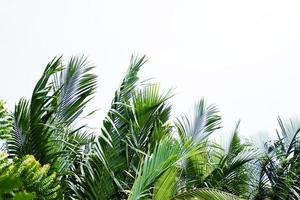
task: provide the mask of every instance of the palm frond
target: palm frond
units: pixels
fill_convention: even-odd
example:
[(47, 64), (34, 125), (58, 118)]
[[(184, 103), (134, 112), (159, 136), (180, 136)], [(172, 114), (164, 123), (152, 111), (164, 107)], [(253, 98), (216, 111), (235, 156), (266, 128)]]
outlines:
[(11, 136), (8, 140), (8, 151), (11, 157), (12, 156), (18, 156), (20, 157), (31, 153), (29, 147), (29, 145), (26, 145), (26, 143), (30, 129), (30, 116), (29, 103), (26, 99), (22, 98), (15, 107), (13, 115), (13, 128), (11, 132)]
[[(287, 155), (291, 153), (292, 153), (293, 147), (295, 147), (295, 143), (299, 143), (300, 141), (299, 142), (300, 135), (299, 137), (300, 127), (300, 121), (297, 119), (287, 121), (283, 121), (279, 116), (278, 121), (281, 131), (278, 135), (280, 141), (281, 139), (283, 147), (281, 148), (284, 148)], [(278, 131), (277, 132), (278, 134)]]
[(196, 143), (198, 143), (209, 136), (215, 130), (220, 128), (221, 117), (218, 114), (218, 110), (216, 106), (212, 105), (206, 106), (204, 99), (201, 99), (200, 101), (196, 103), (194, 107), (193, 114), (189, 116), (185, 115), (178, 119), (176, 125), (181, 140), (191, 139)]
[(132, 98), (130, 102), (132, 114), (127, 117), (132, 117), (134, 120), (130, 122), (131, 130), (131, 141), (137, 141), (134, 147), (146, 152), (148, 151), (148, 145), (150, 144), (150, 148), (154, 148), (155, 144), (161, 140), (165, 135), (163, 134), (168, 134), (168, 122), (171, 110), (171, 106), (167, 102), (172, 96), (171, 90), (161, 95), (159, 85), (155, 84), (149, 84), (141, 89), (137, 89)]
[[(249, 177), (247, 169), (247, 164), (251, 161), (258, 158), (259, 154), (256, 150), (248, 145), (243, 144), (239, 138), (237, 130), (238, 123), (232, 134), (232, 135), (228, 141), (225, 149), (216, 144), (213, 143), (208, 146), (204, 142), (202, 148), (206, 149), (205, 153), (200, 154), (190, 158), (187, 160), (186, 171), (186, 179), (189, 180), (188, 188), (195, 187), (201, 188), (206, 187), (216, 188), (229, 193), (238, 195), (246, 197), (248, 193), (248, 183)], [(187, 171), (191, 169), (191, 173)]]
[(57, 116), (57, 119), (67, 125), (71, 124), (83, 111), (86, 105), (92, 98), (96, 88), (97, 84), (97, 76), (91, 73), (91, 72), (94, 67), (87, 61), (87, 57), (82, 56), (80, 57), (72, 57), (64, 70), (61, 71), (59, 76), (57, 75), (55, 79), (55, 86), (58, 91), (61, 87), (61, 91), (58, 98), (58, 107), (56, 112)]
[(260, 175), (254, 179), (256, 181), (249, 183), (255, 187), (252, 187), (251, 198), (254, 199), (260, 196), (264, 196), (265, 198), (280, 199), (297, 199), (300, 194), (300, 190), (298, 188), (299, 182), (300, 164), (299, 143), (299, 131), (300, 125), (297, 121), (291, 120), (287, 122), (283, 121), (280, 117), (278, 120), (280, 128), (277, 132), (278, 138), (277, 140), (265, 142), (264, 145), (258, 145), (264, 149), (260, 150), (265, 154), (255, 164), (257, 167), (254, 168), (252, 173)]
[(52, 116), (55, 111), (55, 108), (56, 98), (58, 91), (52, 92), (54, 87), (52, 77), (57, 73), (62, 70), (61, 56), (53, 59), (47, 66), (43, 74), (37, 83), (32, 94), (29, 107), (30, 107), (29, 116), (30, 121), (29, 128), (26, 139), (26, 143), (28, 147), (29, 152), (28, 153), (34, 155), (40, 162), (44, 164), (49, 162), (48, 156), (51, 148), (52, 148), (49, 143), (49, 139), (53, 127), (49, 126), (53, 120)]
[(150, 190), (157, 178), (161, 175), (167, 170), (171, 167), (174, 167), (175, 165), (181, 157), (181, 149), (178, 143), (174, 140), (167, 137), (158, 144), (151, 155), (146, 155), (141, 166), (139, 170), (138, 176), (135, 181), (129, 195), (129, 200), (137, 200), (147, 196), (151, 196)]
[(242, 200), (242, 199), (238, 197), (228, 193), (218, 190), (210, 188), (201, 188), (199, 189), (198, 189), (187, 191), (176, 196), (171, 199), (174, 200), (193, 200), (197, 199), (202, 200)]
[[(136, 57), (132, 56), (130, 63), (129, 68), (120, 86), (117, 90), (110, 109), (103, 123), (100, 135), (95, 143), (92, 145), (90, 154), (86, 159), (83, 169), (78, 173), (77, 182), (73, 188), (74, 192), (78, 195), (83, 195), (87, 194), (85, 198), (88, 199), (119, 199), (124, 197), (123, 188), (125, 182), (121, 182), (127, 178), (126, 170), (128, 169), (128, 163), (126, 157), (126, 148), (128, 147), (126, 144), (127, 135), (130, 131), (130, 126), (133, 112), (130, 104), (130, 100), (135, 93), (139, 78), (137, 75), (141, 67), (145, 62), (145, 56), (141, 57)], [(106, 187), (102, 187), (104, 183)]]
[(154, 186), (152, 199), (155, 200), (160, 200), (171, 199), (176, 193), (178, 188), (179, 174), (181, 170), (180, 168), (173, 166), (175, 167), (171, 167), (162, 174), (156, 182)]

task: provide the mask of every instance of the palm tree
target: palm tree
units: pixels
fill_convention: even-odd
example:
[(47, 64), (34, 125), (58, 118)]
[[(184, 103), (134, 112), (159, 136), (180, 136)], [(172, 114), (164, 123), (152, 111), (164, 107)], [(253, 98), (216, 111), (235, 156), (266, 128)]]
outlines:
[[(138, 59), (132, 57), (129, 69), (122, 82), (120, 87), (116, 92), (110, 109), (104, 121), (99, 138), (95, 142), (81, 172), (76, 172), (77, 178), (76, 184), (71, 183), (74, 193), (74, 198), (97, 199), (144, 199), (148, 198), (159, 199), (172, 199), (189, 198), (219, 199), (237, 199), (238, 197), (206, 186), (206, 181), (197, 189), (196, 185), (190, 183), (197, 180), (198, 176), (187, 176), (191, 164), (185, 165), (190, 160), (197, 157), (210, 166), (208, 151), (215, 149), (206, 138), (214, 131), (219, 128), (220, 118), (214, 105), (206, 107), (203, 99), (197, 106), (191, 123), (190, 118), (184, 117), (178, 124), (178, 130), (173, 126), (170, 120), (171, 107), (168, 101), (172, 95), (170, 91), (166, 93), (160, 93), (157, 84), (148, 83), (138, 84), (138, 71), (145, 61), (145, 56)], [(223, 165), (229, 168), (226, 173), (233, 172), (229, 170), (238, 169), (253, 158), (254, 153), (249, 150), (240, 149), (235, 152), (239, 156), (231, 166)], [(180, 135), (181, 141), (175, 138), (176, 133)], [(224, 153), (225, 160), (229, 160)], [(172, 184), (170, 188), (167, 183)], [(208, 180), (213, 180), (211, 176)]]
[(139, 70), (146, 61), (145, 56), (131, 58), (129, 68), (120, 86), (116, 91), (109, 110), (98, 133), (93, 132), (80, 122), (85, 106), (92, 98), (97, 85), (96, 77), (92, 72), (93, 67), (84, 56), (71, 58), (69, 62), (65, 65), (61, 57), (56, 57), (47, 65), (45, 70), (35, 87), (30, 100), (22, 98), (17, 104), (11, 116), (5, 112), (0, 118), (6, 121), (5, 138), (7, 142), (7, 150), (10, 158), (22, 159), (29, 154), (34, 156), (42, 165), (51, 164), (50, 173), (56, 172), (61, 189), (58, 193), (58, 199), (86, 199), (90, 200), (115, 199), (129, 199), (133, 200), (144, 199), (237, 199), (246, 198), (252, 190), (249, 186), (251, 175), (248, 169), (248, 164), (258, 157), (254, 148), (242, 142), (237, 133), (237, 126), (229, 138), (227, 147), (223, 147), (210, 139), (210, 135), (220, 128), (221, 119), (216, 105), (207, 105), (203, 99), (196, 103), (192, 116), (184, 115), (173, 123), (171, 119), (171, 106), (169, 99), (173, 96), (172, 91), (161, 92), (159, 85), (151, 82), (140, 81), (138, 75)]
[[(17, 104), (12, 114), (13, 121), (11, 134), (7, 139), (8, 153), (11, 158), (22, 157), (29, 154), (34, 156), (41, 164), (51, 163), (51, 172), (58, 172), (63, 190), (68, 191), (67, 181), (73, 168), (77, 165), (79, 155), (84, 151), (83, 147), (91, 142), (93, 137), (84, 126), (78, 126), (77, 123), (86, 105), (92, 97), (96, 87), (96, 76), (90, 73), (93, 67), (84, 56), (71, 58), (67, 65), (63, 64), (62, 57), (56, 57), (47, 65), (41, 77), (38, 81), (34, 89), (30, 100), (22, 98)], [(62, 196), (66, 195), (63, 192)]]
[(97, 199), (118, 199), (127, 197), (126, 191), (130, 190), (133, 185), (134, 180), (138, 167), (146, 152), (151, 152), (164, 135), (169, 134), (170, 125), (168, 123), (170, 108), (166, 101), (170, 98), (170, 93), (159, 95), (159, 86), (155, 84), (150, 84), (142, 85), (138, 84), (138, 78), (137, 74), (140, 68), (145, 62), (145, 57), (137, 58), (132, 57), (128, 71), (123, 80), (120, 86), (115, 93), (111, 108), (108, 113), (103, 123), (100, 135), (93, 146), (88, 160), (87, 160), (81, 173), (77, 179), (80, 185), (79, 189), (74, 185), (74, 193), (82, 198)]
[(279, 117), (278, 122), (281, 130), (276, 131), (278, 136), (277, 140), (271, 141), (259, 141), (256, 145), (260, 147), (263, 157), (251, 165), (252, 175), (250, 185), (252, 189), (249, 198), (258, 200), (265, 199), (277, 199), (281, 200), (290, 199), (295, 200), (300, 198), (300, 158), (300, 139), (299, 135), (300, 129), (300, 123), (296, 120), (290, 120), (285, 122)]

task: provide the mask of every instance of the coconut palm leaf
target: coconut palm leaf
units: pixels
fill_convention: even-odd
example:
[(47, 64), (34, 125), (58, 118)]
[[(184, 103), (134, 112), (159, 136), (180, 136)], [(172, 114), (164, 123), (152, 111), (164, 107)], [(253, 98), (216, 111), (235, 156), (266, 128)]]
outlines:
[(16, 156), (23, 156), (29, 153), (30, 151), (27, 146), (25, 142), (27, 139), (30, 126), (30, 116), (29, 103), (26, 99), (22, 98), (15, 107), (13, 115), (13, 128), (11, 132), (11, 136), (8, 140), (8, 151), (11, 157)]
[(153, 195), (152, 199), (155, 200), (160, 200), (171, 199), (176, 193), (178, 188), (179, 176), (180, 178), (179, 174), (182, 170), (179, 168), (175, 166), (173, 167), (171, 167), (162, 174), (156, 182), (155, 182), (153, 191)]
[(59, 95), (57, 112), (56, 110), (57, 120), (58, 120), (67, 125), (69, 125), (74, 122), (83, 111), (86, 105), (92, 98), (96, 88), (97, 84), (97, 76), (91, 73), (94, 67), (88, 62), (87, 57), (82, 56), (80, 57), (72, 57), (64, 70), (61, 71), (59, 75), (56, 75), (55, 80), (55, 84), (56, 90), (62, 89)]
[[(145, 56), (138, 59), (132, 57), (129, 69), (120, 87), (117, 91), (110, 110), (107, 115), (103, 123), (102, 130), (99, 140), (92, 151), (94, 156), (90, 158), (90, 164), (95, 163), (102, 163), (102, 166), (96, 167), (89, 167), (86, 173), (93, 173), (89, 176), (97, 178), (86, 181), (91, 182), (90, 186), (90, 191), (94, 191), (92, 199), (100, 198), (99, 193), (107, 196), (101, 198), (126, 198), (127, 194), (123, 191), (131, 188), (136, 174), (138, 170), (139, 164), (146, 152), (154, 148), (156, 142), (158, 142), (164, 135), (169, 133), (170, 127), (167, 122), (170, 114), (170, 107), (166, 102), (170, 97), (170, 93), (160, 94), (159, 88), (157, 84), (147, 84), (139, 86), (137, 85), (138, 78), (137, 73), (142, 64), (144, 64)], [(108, 187), (104, 187), (96, 190), (94, 189), (96, 184), (91, 184), (96, 181), (99, 182), (106, 182)]]
[(137, 177), (132, 188), (129, 192), (129, 199), (133, 200), (144, 199), (184, 199), (240, 199), (240, 198), (231, 194), (214, 189), (209, 188), (186, 190), (184, 182), (180, 181), (180, 174), (182, 171), (182, 162), (195, 155), (203, 153), (201, 149), (197, 148), (193, 145), (188, 146), (181, 146), (176, 140), (166, 137), (157, 146), (152, 154), (146, 155), (141, 166)]
[[(58, 156), (59, 151), (64, 148), (66, 142), (73, 142), (78, 145), (83, 145), (80, 141), (75, 141), (75, 139), (83, 139), (79, 137), (71, 137), (74, 133), (78, 135), (81, 128), (72, 126), (72, 124), (82, 112), (87, 102), (91, 99), (96, 87), (96, 76), (91, 73), (93, 67), (89, 65), (85, 57), (72, 57), (68, 65), (64, 68), (61, 57), (55, 58), (48, 64), (43, 74), (36, 85), (31, 98), (29, 102), (23, 99), (17, 104), (14, 113), (14, 130), (12, 134), (15, 141), (12, 146), (14, 146), (14, 152), (16, 155), (31, 154), (35, 155), (38, 160), (42, 163), (53, 162)], [(71, 139), (67, 139), (70, 134)], [(26, 144), (24, 148), (21, 144)]]
[(52, 87), (51, 76), (61, 70), (61, 65), (60, 58), (54, 58), (46, 67), (44, 71), (42, 76), (37, 83), (33, 92), (31, 101), (28, 101), (22, 98), (19, 102), (15, 107), (15, 111), (13, 113), (13, 120), (14, 118), (13, 129), (11, 134), (12, 136), (8, 145), (8, 150), (11, 156), (22, 156), (28, 154), (34, 154), (38, 160), (39, 160), (43, 163), (46, 163), (46, 159), (47, 149), (49, 150), (49, 146), (48, 142), (49, 136), (49, 127), (45, 125), (50, 118), (53, 108), (51, 107), (55, 94), (51, 93)]
[(137, 89), (131, 100), (130, 98), (131, 113), (129, 112), (127, 118), (132, 119), (130, 126), (130, 131), (127, 135), (127, 139), (126, 141), (131, 148), (138, 149), (143, 152), (147, 152), (153, 150), (154, 147), (165, 135), (170, 134), (170, 127), (168, 123), (169, 118), (171, 110), (171, 106), (167, 102), (172, 96), (171, 91), (161, 94), (158, 84), (150, 84), (145, 86), (141, 89)]
[(25, 153), (34, 155), (41, 163), (45, 164), (50, 161), (49, 156), (53, 145), (49, 143), (49, 140), (53, 127), (50, 122), (54, 122), (52, 116), (55, 111), (54, 105), (56, 100), (57, 91), (52, 92), (54, 88), (52, 79), (53, 75), (57, 73), (62, 70), (61, 56), (53, 59), (46, 67), (43, 74), (37, 83), (33, 91), (31, 99), (29, 105), (29, 128), (26, 134), (25, 139), (26, 139), (25, 144), (27, 145), (26, 150), (29, 151)]
[(186, 159), (184, 169), (183, 178), (185, 181), (185, 187), (188, 189), (209, 187), (217, 189), (241, 196), (246, 197), (248, 193), (248, 172), (246, 166), (247, 163), (257, 158), (258, 154), (254, 149), (249, 147), (248, 145), (242, 144), (238, 136), (238, 123), (227, 143), (224, 148), (213, 142), (207, 141), (197, 144), (198, 148), (202, 149), (201, 153), (197, 154)]
[(107, 165), (107, 162), (103, 153), (102, 148), (97, 141), (93, 146), (93, 151), (87, 154), (86, 152), (82, 154), (82, 161), (80, 167), (72, 170), (72, 179), (68, 180), (68, 185), (71, 191), (69, 195), (65, 197), (68, 199), (88, 199), (93, 200), (114, 198), (111, 194), (115, 192), (115, 187), (114, 182), (110, 179), (112, 179), (113, 174), (111, 174)]
[[(130, 119), (128, 116), (128, 112), (132, 113), (129, 103), (129, 99), (132, 97), (138, 82), (138, 78), (137, 74), (140, 68), (145, 62), (145, 56), (140, 58), (132, 56), (129, 68), (120, 86), (117, 90), (110, 109), (103, 123), (100, 135), (95, 143), (92, 145), (90, 154), (85, 161), (82, 170), (77, 175), (76, 184), (71, 183), (73, 191), (75, 195), (81, 197), (85, 196), (86, 199), (120, 199), (123, 189), (118, 180), (120, 179), (124, 179), (127, 174), (125, 172), (127, 164), (125, 153), (125, 139), (129, 129)], [(103, 186), (105, 182), (105, 188)]]
[[(17, 195), (27, 195), (23, 190), (32, 186), (36, 188), (38, 198), (81, 199), (99, 200), (106, 199), (118, 200), (123, 199), (137, 200), (142, 199), (162, 200), (167, 199), (219, 199), (230, 200), (244, 198), (257, 200), (264, 199), (300, 199), (300, 123), (294, 120), (286, 121), (279, 119), (278, 139), (262, 142), (261, 149), (246, 142), (240, 138), (238, 132), (239, 122), (223, 145), (212, 141), (210, 135), (220, 127), (221, 120), (218, 109), (215, 105), (207, 105), (203, 99), (196, 103), (191, 115), (184, 115), (175, 122), (174, 127), (170, 121), (171, 106), (169, 102), (173, 92), (161, 92), (159, 85), (148, 82), (139, 82), (138, 71), (146, 61), (145, 56), (139, 57), (132, 56), (128, 70), (120, 86), (116, 91), (109, 110), (103, 122), (100, 133), (96, 135), (84, 124), (80, 120), (89, 101), (93, 98), (97, 85), (97, 77), (93, 73), (93, 67), (84, 56), (74, 57), (65, 65), (60, 57), (54, 58), (47, 66), (37, 83), (29, 100), (21, 98), (11, 115), (0, 100), (0, 139), (7, 140), (5, 147), (10, 156), (4, 164), (0, 162), (0, 169), (8, 167), (12, 161), (20, 164), (15, 174), (22, 173), (27, 170), (22, 178), (28, 180)], [(0, 175), (0, 189), (4, 185)], [(54, 171), (58, 174), (57, 179), (52, 175)], [(33, 154), (37, 161), (26, 154)], [(60, 186), (62, 192), (57, 192)], [(51, 167), (46, 163), (51, 163)]]
[(177, 130), (181, 140), (191, 139), (195, 143), (199, 143), (204, 139), (208, 137), (212, 132), (220, 128), (221, 117), (218, 114), (218, 110), (216, 106), (212, 105), (206, 106), (204, 99), (201, 99), (200, 101), (196, 103), (193, 110), (193, 114), (189, 116), (185, 115), (178, 119), (176, 123)]
[(173, 200), (242, 200), (242, 199), (238, 197), (233, 195), (219, 190), (208, 188), (200, 188), (202, 189), (198, 189), (187, 191), (176, 196), (171, 199)]
[(64, 69), (54, 76), (54, 90), (59, 92), (57, 96), (56, 109), (54, 115), (54, 119), (53, 124), (55, 124), (55, 128), (52, 133), (50, 138), (55, 144), (58, 152), (55, 156), (55, 161), (58, 165), (56, 170), (62, 173), (68, 173), (68, 170), (78, 158), (77, 154), (80, 155), (83, 147), (93, 141), (93, 134), (86, 130), (86, 125), (79, 126), (75, 124), (80, 120), (79, 117), (84, 110), (86, 105), (92, 98), (97, 86), (97, 76), (92, 73), (94, 66), (90, 64), (85, 56), (81, 56), (79, 57), (72, 57)]
[(15, 107), (13, 114), (14, 123), (11, 137), (8, 142), (8, 149), (11, 157), (16, 156), (20, 157), (27, 154), (31, 154), (35, 156), (38, 161), (43, 164), (52, 163), (52, 170), (57, 171), (64, 190), (67, 195), (70, 191), (68, 182), (74, 179), (73, 175), (70, 171), (81, 165), (82, 159), (82, 155), (85, 150), (85, 146), (93, 141), (93, 134), (86, 130), (86, 125), (77, 126), (78, 118), (82, 113), (87, 103), (93, 96), (96, 86), (96, 77), (91, 71), (94, 67), (88, 63), (86, 57), (72, 57), (69, 63), (65, 67), (61, 57), (54, 58), (47, 66), (35, 87), (32, 96), (30, 100), (21, 99)]
[(159, 143), (151, 154), (146, 155), (140, 168), (137, 176), (129, 195), (129, 200), (133, 200), (144, 199), (151, 196), (151, 189), (155, 182), (159, 177), (161, 175), (167, 170), (172, 167), (175, 167), (176, 163), (181, 159), (183, 155), (179, 143), (172, 139), (167, 137)]
[(299, 147), (299, 136), (298, 136), (300, 125), (297, 121), (293, 120), (288, 121), (284, 121), (279, 118), (278, 120), (280, 128), (281, 129), (277, 131), (278, 139), (271, 142), (267, 142), (263, 145), (256, 145), (265, 148), (260, 151), (264, 152), (262, 159), (258, 160), (255, 164), (256, 167), (251, 168), (253, 174), (258, 174), (260, 175), (249, 184), (253, 185), (252, 190), (250, 194), (250, 199), (259, 199), (262, 197), (281, 200), (286, 199), (299, 199), (300, 194), (299, 185), (300, 162)]
[(218, 154), (217, 164), (208, 176), (204, 179), (204, 183), (210, 186), (210, 187), (214, 187), (224, 191), (244, 197), (246, 197), (249, 191), (248, 183), (249, 181), (249, 175), (247, 166), (249, 162), (259, 158), (259, 152), (247, 144), (243, 144), (240, 139), (238, 135), (238, 130), (239, 122), (238, 122), (232, 134), (228, 141), (227, 148), (223, 149), (223, 148), (219, 149), (222, 151)]

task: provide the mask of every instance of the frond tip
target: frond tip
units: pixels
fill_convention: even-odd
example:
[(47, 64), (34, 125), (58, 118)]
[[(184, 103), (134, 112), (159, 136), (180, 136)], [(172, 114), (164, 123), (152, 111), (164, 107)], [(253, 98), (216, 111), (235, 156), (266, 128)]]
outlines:
[(214, 131), (220, 128), (221, 119), (218, 108), (214, 105), (213, 104), (208, 106), (206, 104), (203, 98), (200, 101), (196, 103), (194, 107), (193, 112), (190, 116), (185, 115), (181, 116), (181, 118), (177, 120), (176, 125), (179, 135), (182, 141), (186, 140), (187, 139), (191, 139), (195, 143), (199, 143), (206, 138)]

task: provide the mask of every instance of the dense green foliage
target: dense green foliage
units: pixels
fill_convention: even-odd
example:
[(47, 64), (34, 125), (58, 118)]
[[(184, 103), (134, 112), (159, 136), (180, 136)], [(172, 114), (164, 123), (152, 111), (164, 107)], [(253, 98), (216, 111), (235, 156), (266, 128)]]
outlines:
[[(5, 107), (4, 106), (4, 102), (0, 100), (0, 139), (5, 140), (5, 139), (9, 139), (11, 135), (12, 125), (12, 119), (9, 113)], [(3, 145), (0, 145), (0, 150), (4, 150), (5, 148), (5, 144), (1, 144)]]
[(20, 198), (31, 199), (35, 199), (33, 198), (48, 200), (57, 198), (59, 189), (60, 187), (56, 178), (56, 173), (48, 174), (51, 165), (46, 165), (42, 166), (35, 159), (32, 155), (27, 155), (20, 159), (16, 158), (12, 161), (8, 160), (8, 155), (4, 153), (0, 153), (0, 186), (1, 184), (0, 193), (0, 199), (16, 199)]
[(255, 200), (266, 199), (300, 199), (300, 156), (299, 132), (300, 124), (295, 121), (285, 123), (279, 120), (281, 129), (277, 132), (279, 139), (267, 141), (251, 142), (240, 139), (238, 133), (239, 122), (231, 133), (226, 135), (226, 141), (220, 144), (211, 139), (211, 134), (221, 129), (221, 117), (216, 105), (209, 105), (202, 99), (196, 103), (191, 113), (171, 121), (171, 112), (172, 106), (169, 100), (173, 96), (172, 91), (161, 92), (159, 85), (148, 81), (140, 81), (138, 75), (140, 69), (146, 61), (144, 57), (132, 57), (128, 70), (115, 94), (108, 112), (99, 131), (91, 131), (80, 119), (90, 116), (84, 110), (87, 104), (93, 97), (97, 84), (97, 78), (92, 71), (94, 67), (83, 57), (73, 57), (65, 64), (61, 57), (53, 59), (46, 67), (35, 87), (30, 99), (21, 99), (10, 114), (4, 107), (3, 102), (0, 102), (0, 138), (5, 140), (2, 150), (7, 151), (9, 158), (2, 156), (0, 166), (0, 188), (4, 188), (10, 183), (3, 180), (16, 178), (17, 185), (1, 194), (8, 198), (31, 199), (85, 199), (89, 200), (122, 199), (138, 200), (143, 199), (163, 200), (188, 199), (220, 200), (251, 199)]

